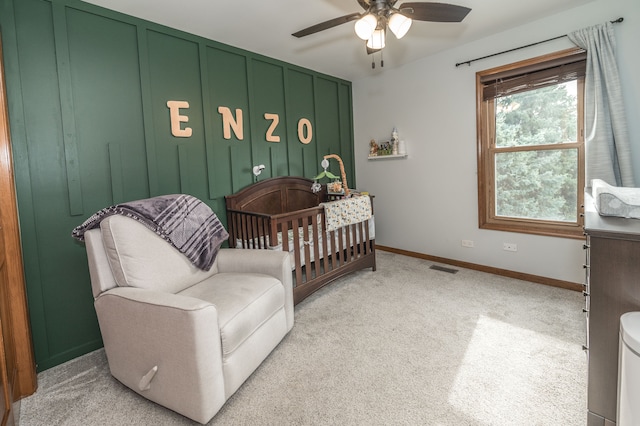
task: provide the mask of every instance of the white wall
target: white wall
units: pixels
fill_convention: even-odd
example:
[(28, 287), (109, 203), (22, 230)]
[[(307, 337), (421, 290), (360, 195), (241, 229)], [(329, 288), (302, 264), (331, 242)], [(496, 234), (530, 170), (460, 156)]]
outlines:
[[(622, 16), (626, 21), (614, 26), (618, 45), (618, 60), (621, 74), (637, 179), (640, 183), (640, 57), (637, 44), (640, 39), (640, 0), (599, 0), (578, 8), (456, 48), (404, 66), (353, 82), (357, 189), (367, 190), (375, 195), (376, 239), (378, 244), (436, 256), (579, 283), (584, 280), (582, 240), (538, 236), (478, 229), (475, 75), (478, 71), (572, 47), (572, 43), (565, 38), (465, 65), (455, 68), (456, 63), (547, 39)], [(369, 139), (388, 140), (395, 125), (407, 145), (408, 159), (367, 160)], [(502, 249), (503, 242), (517, 243), (518, 252), (507, 252)], [(475, 248), (461, 247), (462, 239), (474, 241)]]

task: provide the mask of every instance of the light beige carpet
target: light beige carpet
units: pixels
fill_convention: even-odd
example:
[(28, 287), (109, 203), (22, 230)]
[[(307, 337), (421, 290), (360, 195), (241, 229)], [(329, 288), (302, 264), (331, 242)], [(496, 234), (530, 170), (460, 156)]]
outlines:
[[(586, 355), (581, 349), (586, 331), (580, 293), (463, 269), (454, 274), (430, 269), (431, 262), (378, 251), (378, 271), (359, 271), (324, 288), (296, 306), (294, 329), (209, 423), (215, 425), (586, 425)], [(104, 352), (100, 350), (38, 374), (39, 392), (22, 401), (19, 425), (166, 425), (195, 424), (183, 417), (146, 400), (121, 385), (109, 375)]]

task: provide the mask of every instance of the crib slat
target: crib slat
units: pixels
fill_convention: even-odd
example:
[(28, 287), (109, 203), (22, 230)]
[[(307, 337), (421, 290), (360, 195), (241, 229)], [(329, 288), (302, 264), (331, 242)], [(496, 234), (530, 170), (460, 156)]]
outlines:
[(234, 237), (235, 237), (233, 241), (234, 247), (241, 247), (241, 244), (237, 244), (236, 241), (242, 238), (242, 236), (240, 226), (240, 215), (233, 213), (233, 221)]
[(251, 219), (252, 239), (253, 245), (252, 243), (253, 248), (261, 248), (260, 245), (260, 240), (259, 242), (260, 234), (258, 228), (258, 221), (256, 217), (252, 215)]
[[(299, 227), (297, 226), (298, 222), (296, 219), (291, 222), (293, 245), (293, 249), (296, 281), (296, 285), (300, 285), (304, 282), (303, 279), (302, 267), (300, 255), (301, 254), (300, 245), (300, 238)], [(282, 235), (283, 243), (287, 238), (287, 232), (283, 228)]]
[(269, 221), (265, 218), (263, 218), (261, 223), (262, 223), (263, 243), (264, 243), (263, 248), (268, 248), (270, 243), (269, 242), (268, 232), (269, 226), (268, 227)]
[(256, 247), (253, 248), (257, 248), (262, 249), (266, 248), (264, 244), (264, 231), (263, 233), (261, 229), (262, 227), (260, 218), (256, 217), (254, 217), (254, 226), (256, 234)]
[(314, 259), (311, 265), (313, 269), (314, 278), (316, 278), (322, 274), (320, 248), (318, 241), (320, 237), (318, 227), (318, 218), (316, 214), (312, 214), (311, 217), (311, 227), (313, 243), (311, 247), (312, 251), (312, 258)]
[(330, 253), (328, 247), (327, 241), (330, 237), (330, 233), (326, 231), (326, 222), (324, 218), (324, 212), (321, 216), (322, 224), (321, 222), (322, 238), (322, 249), (324, 254), (323, 259), (324, 273), (326, 273), (330, 270), (329, 267), (329, 263)]
[[(345, 236), (346, 242), (345, 244), (346, 248), (345, 259), (347, 263), (351, 262), (353, 257), (353, 245), (351, 242), (351, 237), (354, 229), (354, 225), (347, 225), (345, 228)], [(355, 239), (354, 237), (354, 241), (355, 243)]]
[(252, 216), (252, 227), (254, 234), (252, 241), (254, 241), (254, 248), (264, 249), (267, 248), (265, 242), (265, 235), (264, 230), (262, 225), (263, 221), (258, 216)]
[[(289, 222), (284, 221), (286, 222), (278, 222), (277, 228), (277, 232), (281, 233), (282, 235), (282, 251), (288, 252), (291, 250), (288, 237), (288, 230), (289, 226), (288, 225)], [(277, 239), (274, 241), (277, 242)], [(272, 245), (276, 245), (278, 244), (274, 244)]]
[(253, 238), (254, 236), (252, 232), (251, 221), (252, 223), (252, 216), (245, 216), (245, 225), (247, 240), (247, 247), (250, 248), (254, 248), (254, 242)]
[(236, 239), (235, 234), (234, 218), (234, 214), (232, 213), (227, 213), (228, 232), (230, 236), (228, 241), (230, 248), (234, 248)]
[(250, 236), (248, 233), (247, 225), (247, 221), (249, 216), (243, 215), (241, 218), (242, 221), (241, 226), (242, 234), (244, 238), (243, 239), (243, 248), (250, 248), (248, 244), (248, 243)]
[(338, 266), (344, 265), (345, 261), (344, 258), (344, 254), (343, 229), (342, 227), (338, 229), (338, 255), (337, 253)]
[(310, 243), (309, 228), (308, 217), (303, 217), (297, 222), (301, 227), (302, 231), (303, 245), (304, 258), (304, 262), (306, 274), (306, 282), (313, 277), (312, 270), (310, 252)]
[(248, 216), (247, 215), (246, 220), (248, 243), (249, 248), (255, 248), (255, 236), (253, 224), (253, 216)]
[(370, 219), (365, 222), (364, 228), (365, 242), (366, 240), (365, 249), (367, 255), (371, 252), (371, 245), (369, 229), (370, 221), (373, 219)]
[[(272, 247), (278, 245), (278, 234), (281, 230), (281, 225), (280, 221), (273, 219), (269, 219), (268, 222), (265, 218), (265, 220), (268, 224), (269, 236), (269, 243)], [(288, 243), (287, 245), (287, 252), (288, 250)]]
[(326, 237), (329, 246), (327, 254), (329, 258), (330, 256), (329, 262), (329, 266), (330, 270), (336, 269), (336, 254), (338, 250), (337, 248), (336, 235), (336, 230), (331, 231), (327, 232)]
[(361, 257), (365, 255), (366, 253), (365, 251), (366, 243), (363, 230), (363, 222), (359, 222), (359, 223), (355, 225), (357, 226), (358, 238), (356, 241), (358, 241), (356, 253), (357, 253), (357, 257)]

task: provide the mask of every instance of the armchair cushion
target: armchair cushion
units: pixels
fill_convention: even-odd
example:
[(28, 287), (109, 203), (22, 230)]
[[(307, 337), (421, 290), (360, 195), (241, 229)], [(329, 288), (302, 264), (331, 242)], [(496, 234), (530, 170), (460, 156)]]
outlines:
[(103, 219), (100, 225), (104, 245), (108, 260), (116, 282), (120, 286), (128, 286), (177, 293), (213, 275), (218, 271), (215, 262), (209, 271), (204, 271), (196, 267), (179, 251), (141, 223), (121, 215), (114, 215)]
[[(219, 273), (179, 293), (182, 296), (189, 296), (215, 305), (217, 309), (223, 356), (227, 356), (232, 353), (259, 328), (276, 314), (284, 309), (284, 287), (276, 278), (262, 274), (234, 273)], [(283, 332), (289, 331), (283, 326)]]

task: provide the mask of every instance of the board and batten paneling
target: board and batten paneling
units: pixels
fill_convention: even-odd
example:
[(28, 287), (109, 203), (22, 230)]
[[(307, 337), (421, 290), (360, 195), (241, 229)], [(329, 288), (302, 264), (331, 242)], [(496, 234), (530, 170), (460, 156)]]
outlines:
[[(189, 193), (207, 202), (225, 222), (224, 196), (253, 183), (252, 166), (260, 164), (267, 166), (260, 178), (285, 175), (315, 176), (320, 170), (321, 156), (335, 152), (343, 158), (350, 184), (354, 187), (352, 101), (350, 82), (74, 0), (0, 0), (10, 119), (16, 167), (16, 181), (31, 324), (39, 372), (102, 346), (94, 310), (84, 245), (71, 239), (71, 230), (100, 209), (117, 203), (169, 193)], [(181, 102), (177, 137), (171, 124), (169, 101)], [(337, 174), (335, 161), (330, 168)]]

